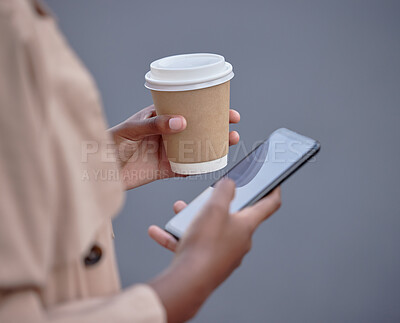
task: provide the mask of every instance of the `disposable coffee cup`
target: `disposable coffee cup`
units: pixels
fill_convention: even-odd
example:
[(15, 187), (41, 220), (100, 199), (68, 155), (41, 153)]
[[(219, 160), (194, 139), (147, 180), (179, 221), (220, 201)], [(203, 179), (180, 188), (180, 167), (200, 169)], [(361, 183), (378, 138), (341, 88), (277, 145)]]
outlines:
[(167, 155), (172, 171), (179, 174), (201, 174), (220, 170), (226, 166), (229, 146), (229, 119), (230, 81), (233, 77), (232, 65), (225, 61), (224, 57), (220, 55), (203, 53), (170, 56), (151, 62), (150, 70), (145, 76), (145, 85), (151, 92), (157, 115), (181, 115), (186, 118), (187, 126), (185, 130), (176, 134), (162, 135)]

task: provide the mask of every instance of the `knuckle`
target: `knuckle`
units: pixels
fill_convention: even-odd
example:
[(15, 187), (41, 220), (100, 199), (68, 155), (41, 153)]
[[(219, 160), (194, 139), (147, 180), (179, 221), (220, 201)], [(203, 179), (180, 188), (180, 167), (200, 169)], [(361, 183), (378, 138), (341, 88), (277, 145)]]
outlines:
[(163, 118), (159, 117), (152, 117), (150, 122), (150, 126), (153, 131), (156, 132), (161, 132), (163, 129)]
[(255, 229), (255, 225), (253, 221), (245, 221), (245, 224), (243, 226), (247, 235), (250, 237), (251, 237)]
[(158, 130), (158, 125), (157, 118), (155, 117), (151, 117), (153, 118), (148, 119), (148, 125), (151, 130), (154, 131)]

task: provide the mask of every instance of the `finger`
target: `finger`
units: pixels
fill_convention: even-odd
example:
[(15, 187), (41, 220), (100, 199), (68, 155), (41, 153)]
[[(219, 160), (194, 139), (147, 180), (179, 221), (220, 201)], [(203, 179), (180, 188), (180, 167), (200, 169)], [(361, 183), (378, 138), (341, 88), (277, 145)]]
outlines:
[(150, 105), (138, 112), (143, 115), (144, 118), (148, 118), (153, 117), (157, 115), (156, 112), (155, 107), (154, 105)]
[(230, 146), (238, 144), (239, 140), (240, 140), (240, 136), (238, 132), (236, 131), (231, 131), (229, 134), (229, 144)]
[(136, 140), (147, 136), (159, 134), (167, 134), (176, 133), (184, 130), (187, 124), (186, 119), (182, 116), (177, 116), (161, 115), (141, 120), (134, 120), (125, 123), (124, 128), (124, 136), (128, 139), (132, 139)]
[(187, 205), (184, 201), (179, 200), (175, 202), (173, 206), (173, 209), (175, 213), (176, 214), (183, 210)]
[(173, 252), (175, 252), (178, 242), (174, 237), (159, 227), (154, 225), (153, 225), (148, 228), (148, 233), (151, 238), (160, 245), (165, 248)]
[(229, 122), (232, 123), (238, 123), (240, 120), (240, 115), (238, 111), (231, 109), (230, 108), (229, 115)]
[(228, 178), (224, 178), (217, 182), (217, 183), (211, 197), (208, 202), (207, 201), (208, 206), (214, 207), (218, 207), (224, 210), (228, 210), (229, 208), (230, 202), (233, 200), (235, 192), (235, 185), (234, 181)]
[(254, 205), (243, 210), (251, 224), (254, 230), (264, 221), (275, 212), (278, 210), (281, 204), (281, 193), (280, 186), (273, 191)]

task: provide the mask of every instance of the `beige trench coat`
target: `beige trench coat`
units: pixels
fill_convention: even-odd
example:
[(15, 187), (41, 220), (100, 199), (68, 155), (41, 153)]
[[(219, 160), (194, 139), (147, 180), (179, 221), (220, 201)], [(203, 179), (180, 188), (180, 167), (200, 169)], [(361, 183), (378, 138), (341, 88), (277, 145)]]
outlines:
[[(117, 164), (113, 158), (104, 158), (104, 148), (111, 142), (107, 134), (98, 91), (90, 75), (63, 38), (52, 17), (42, 5), (33, 0), (0, 0), (0, 323), (13, 322), (165, 322), (165, 312), (155, 292), (144, 283), (121, 291), (114, 251), (111, 218), (117, 213), (123, 201), (123, 188), (117, 177)], [(98, 149), (85, 156), (83, 144), (89, 143), (98, 145)], [(94, 177), (94, 172), (107, 175)]]

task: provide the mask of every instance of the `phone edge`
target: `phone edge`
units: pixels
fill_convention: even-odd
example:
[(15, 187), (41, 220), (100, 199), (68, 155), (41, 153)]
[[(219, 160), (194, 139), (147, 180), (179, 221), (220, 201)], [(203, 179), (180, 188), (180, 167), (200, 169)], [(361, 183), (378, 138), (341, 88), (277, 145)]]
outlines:
[(320, 151), (321, 146), (319, 142), (315, 140), (315, 146), (311, 148), (309, 152), (303, 156), (300, 160), (291, 166), (288, 170), (283, 173), (273, 182), (260, 193), (256, 196), (249, 202), (241, 208), (241, 210), (249, 206), (251, 206), (266, 196), (289, 178), (299, 169), (309, 161), (313, 157)]

